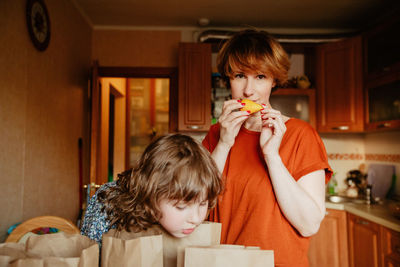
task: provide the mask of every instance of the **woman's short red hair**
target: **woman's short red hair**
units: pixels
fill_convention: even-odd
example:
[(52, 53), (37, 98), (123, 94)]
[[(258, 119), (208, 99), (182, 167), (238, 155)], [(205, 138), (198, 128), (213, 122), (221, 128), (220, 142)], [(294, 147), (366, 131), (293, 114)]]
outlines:
[(265, 31), (249, 30), (243, 30), (232, 36), (222, 47), (217, 58), (217, 67), (221, 75), (227, 83), (230, 88), (229, 81), (233, 76), (233, 71), (249, 71), (266, 73), (268, 75), (272, 77), (277, 85), (282, 85), (287, 81), (290, 62), (287, 54), (283, 48), (275, 38)]

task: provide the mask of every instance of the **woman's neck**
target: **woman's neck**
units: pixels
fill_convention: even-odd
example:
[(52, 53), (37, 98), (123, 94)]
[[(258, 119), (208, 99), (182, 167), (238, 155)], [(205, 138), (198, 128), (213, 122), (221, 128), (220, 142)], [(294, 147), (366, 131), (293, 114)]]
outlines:
[(248, 130), (253, 131), (261, 132), (262, 124), (261, 116), (259, 112), (256, 112), (258, 113), (252, 115), (245, 121), (243, 126)]
[[(259, 112), (257, 112), (251, 116), (244, 122), (243, 126), (248, 130), (252, 131), (261, 132), (262, 127), (262, 123), (261, 116)], [(282, 119), (285, 124), (286, 122), (291, 118), (284, 115), (282, 115)]]

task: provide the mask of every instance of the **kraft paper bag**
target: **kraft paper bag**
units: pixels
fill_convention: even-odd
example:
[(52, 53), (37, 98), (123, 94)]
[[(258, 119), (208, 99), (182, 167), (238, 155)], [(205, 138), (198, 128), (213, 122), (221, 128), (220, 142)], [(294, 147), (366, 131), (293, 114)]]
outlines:
[(28, 237), (25, 244), (13, 243), (6, 243), (1, 247), (0, 252), (5, 250), (5, 246), (8, 250), (6, 256), (10, 256), (8, 264), (3, 266), (22, 267), (63, 266), (70, 267), (99, 266), (99, 247), (97, 243), (85, 236), (78, 234), (69, 234), (61, 232), (61, 233), (42, 235), (35, 235)]
[(101, 267), (113, 267), (117, 266), (122, 267), (128, 266), (137, 267), (163, 267), (162, 235), (156, 235), (144, 236), (131, 239), (127, 235), (115, 230), (112, 230), (103, 236), (101, 255)]
[(274, 255), (272, 250), (262, 250), (257, 247), (247, 247), (236, 245), (222, 245), (218, 246), (198, 247), (186, 247), (184, 257), (184, 267), (201, 267), (205, 266), (210, 267), (222, 267), (226, 266), (233, 267), (274, 267)]
[[(148, 236), (161, 235), (162, 237), (162, 249), (163, 267), (177, 267), (178, 257), (183, 258), (184, 256), (184, 249), (188, 246), (207, 246), (220, 244), (221, 228), (221, 223), (204, 222), (196, 228), (194, 232), (188, 236), (183, 238), (177, 238), (172, 236), (161, 227), (159, 226), (155, 226), (145, 231), (137, 233), (122, 231), (111, 230), (103, 236), (102, 254), (102, 267), (109, 266), (112, 265), (103, 265), (107, 258), (103, 256), (105, 249), (106, 243), (111, 240), (104, 237), (111, 237), (120, 239), (126, 241), (122, 243), (126, 243), (127, 240), (133, 240), (137, 238)], [(126, 245), (125, 250), (118, 253), (129, 254), (132, 248), (127, 249)], [(140, 266), (139, 264), (134, 266)]]
[(5, 267), (9, 266), (9, 263), (17, 259), (22, 259), (26, 258), (25, 245), (21, 243), (3, 243), (1, 244), (0, 245), (0, 267)]

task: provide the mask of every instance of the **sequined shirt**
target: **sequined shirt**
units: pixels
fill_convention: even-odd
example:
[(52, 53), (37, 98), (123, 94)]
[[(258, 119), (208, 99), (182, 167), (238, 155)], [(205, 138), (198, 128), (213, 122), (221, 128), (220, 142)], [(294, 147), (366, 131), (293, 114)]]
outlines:
[(115, 181), (111, 182), (105, 184), (101, 186), (91, 198), (88, 203), (83, 222), (81, 229), (81, 234), (87, 236), (91, 239), (101, 244), (103, 234), (108, 232), (111, 229), (116, 227), (114, 226), (110, 226), (110, 222), (107, 218), (106, 212), (102, 210), (104, 206), (98, 199), (98, 193), (103, 191), (108, 188), (117, 186)]

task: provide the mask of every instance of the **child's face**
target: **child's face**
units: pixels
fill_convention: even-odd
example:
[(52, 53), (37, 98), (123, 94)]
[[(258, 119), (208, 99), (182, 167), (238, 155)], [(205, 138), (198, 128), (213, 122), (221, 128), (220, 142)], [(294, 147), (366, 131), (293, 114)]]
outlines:
[(194, 231), (196, 227), (204, 221), (206, 217), (208, 209), (208, 200), (187, 203), (182, 201), (177, 203), (173, 200), (164, 199), (160, 201), (160, 208), (162, 216), (159, 222), (165, 230), (169, 232), (172, 236), (180, 238), (185, 237), (189, 235)]

